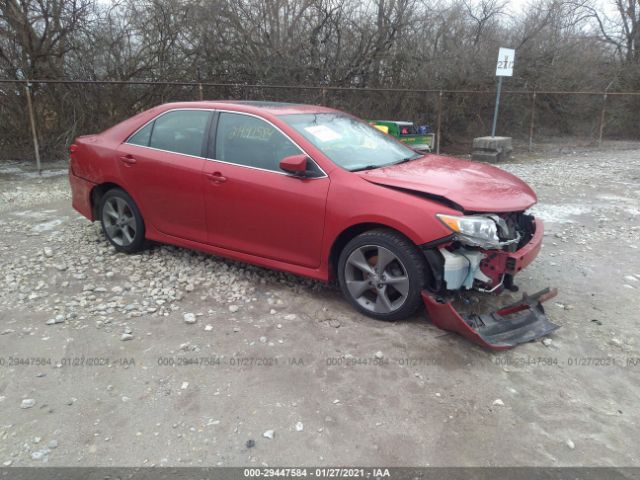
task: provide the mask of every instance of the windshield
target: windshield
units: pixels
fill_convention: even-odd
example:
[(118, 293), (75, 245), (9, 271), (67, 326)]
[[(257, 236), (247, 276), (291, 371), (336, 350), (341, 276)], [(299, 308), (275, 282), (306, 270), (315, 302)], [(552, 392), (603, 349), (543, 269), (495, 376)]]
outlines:
[(335, 113), (317, 113), (315, 114), (300, 114), (284, 115), (280, 117), (321, 151), (335, 163), (348, 170), (353, 171), (377, 168), (421, 157), (416, 152), (400, 143), (364, 122), (345, 114)]

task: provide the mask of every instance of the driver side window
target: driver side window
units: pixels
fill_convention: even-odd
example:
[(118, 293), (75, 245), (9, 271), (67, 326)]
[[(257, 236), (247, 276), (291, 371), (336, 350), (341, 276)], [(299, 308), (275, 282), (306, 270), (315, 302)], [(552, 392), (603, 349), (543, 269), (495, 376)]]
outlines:
[[(277, 172), (282, 172), (279, 166), (280, 161), (285, 157), (302, 153), (300, 149), (278, 130), (264, 120), (248, 115), (222, 112), (217, 125), (214, 158), (225, 162)], [(317, 167), (313, 161), (308, 161), (310, 165)]]

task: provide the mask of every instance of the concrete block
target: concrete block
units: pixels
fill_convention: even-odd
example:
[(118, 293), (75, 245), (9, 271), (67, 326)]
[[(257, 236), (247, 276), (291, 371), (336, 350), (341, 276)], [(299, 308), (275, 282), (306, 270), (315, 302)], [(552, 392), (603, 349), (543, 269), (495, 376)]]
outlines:
[(473, 143), (472, 158), (473, 160), (489, 162), (498, 162), (508, 160), (510, 159), (512, 150), (513, 150), (511, 137), (494, 137), (489, 136), (474, 138)]

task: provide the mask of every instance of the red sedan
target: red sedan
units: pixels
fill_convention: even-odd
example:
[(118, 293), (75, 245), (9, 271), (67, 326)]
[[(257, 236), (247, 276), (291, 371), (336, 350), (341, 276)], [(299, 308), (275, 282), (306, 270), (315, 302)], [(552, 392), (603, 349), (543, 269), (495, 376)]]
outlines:
[(524, 212), (537, 201), (533, 190), (519, 179), (493, 166), (433, 155), (421, 155), (349, 114), (319, 106), (266, 102), (205, 101), (162, 105), (139, 114), (99, 134), (79, 137), (71, 147), (70, 177), (74, 208), (91, 220), (100, 220), (106, 237), (117, 250), (130, 253), (143, 249), (146, 240), (173, 244), (326, 281), (337, 278), (347, 300), (362, 313), (378, 319), (397, 320), (411, 315), (420, 306), (422, 290), (443, 294), (466, 289), (493, 291), (513, 287), (513, 275), (531, 262), (538, 253), (542, 237), (542, 224)]

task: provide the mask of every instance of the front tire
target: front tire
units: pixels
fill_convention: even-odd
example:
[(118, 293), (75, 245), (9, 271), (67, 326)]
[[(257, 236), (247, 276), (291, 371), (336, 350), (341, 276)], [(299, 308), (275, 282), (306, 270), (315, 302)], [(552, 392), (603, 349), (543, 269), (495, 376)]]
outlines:
[(118, 252), (133, 253), (143, 249), (145, 238), (145, 226), (141, 215), (137, 206), (131, 197), (123, 190), (115, 188), (106, 192), (102, 197), (100, 203), (100, 216), (103, 233)]
[(343, 293), (347, 300), (360, 312), (375, 319), (387, 321), (397, 321), (411, 316), (421, 303), (421, 292), (425, 284), (426, 261), (420, 251), (412, 242), (402, 235), (389, 229), (376, 229), (360, 234), (349, 241), (340, 254), (338, 265), (338, 278)]

